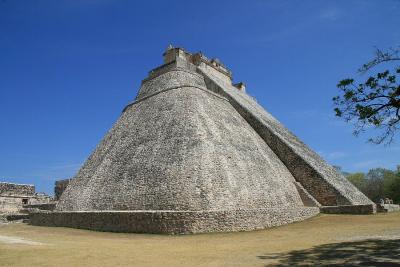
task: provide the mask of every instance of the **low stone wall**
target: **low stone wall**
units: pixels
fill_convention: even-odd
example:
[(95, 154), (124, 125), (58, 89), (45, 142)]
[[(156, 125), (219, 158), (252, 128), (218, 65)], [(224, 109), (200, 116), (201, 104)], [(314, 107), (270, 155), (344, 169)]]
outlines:
[(53, 203), (47, 203), (35, 204), (23, 205), (23, 208), (28, 209), (46, 210), (50, 211), (54, 210), (56, 204), (55, 202)]
[(334, 206), (324, 206), (320, 207), (320, 209), (321, 213), (332, 214), (371, 214), (376, 213), (376, 205), (374, 204), (368, 204), (364, 205), (354, 205)]
[(48, 205), (52, 205), (54, 209), (55, 204), (52, 201), (51, 197), (50, 197), (46, 195), (40, 195), (34, 194), (36, 195), (30, 195), (26, 196), (22, 195), (18, 195), (0, 196), (0, 213), (14, 213), (18, 212), (22, 209), (27, 205), (35, 205), (39, 206), (44, 205), (44, 206)]
[(4, 182), (0, 182), (0, 195), (34, 195), (35, 193), (35, 186), (33, 185), (22, 184), (8, 183)]
[(38, 212), (30, 214), (30, 222), (32, 225), (45, 226), (69, 227), (102, 231), (119, 232), (152, 233), (160, 233), (177, 234), (211, 232), (240, 231), (247, 231), (277, 226), (303, 220), (316, 215), (319, 213), (319, 209), (315, 207), (306, 207), (304, 208), (296, 207), (270, 209), (262, 210), (237, 210), (215, 211), (95, 211), (73, 212)]
[(27, 220), (29, 219), (29, 215), (27, 214), (9, 214), (7, 215), (6, 216), (6, 220), (9, 221), (23, 220)]
[(400, 211), (400, 206), (396, 204), (377, 204), (377, 212), (391, 212)]
[(0, 213), (8, 213), (17, 212), (22, 208), (23, 204), (22, 200), (24, 199), (28, 199), (28, 197), (9, 196), (0, 196)]

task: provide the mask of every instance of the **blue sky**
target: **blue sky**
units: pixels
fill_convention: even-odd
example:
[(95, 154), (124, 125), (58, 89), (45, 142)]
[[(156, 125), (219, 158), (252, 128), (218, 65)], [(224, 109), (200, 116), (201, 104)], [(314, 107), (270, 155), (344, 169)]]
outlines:
[(169, 43), (183, 47), (192, 52), (201, 51), (209, 57), (217, 57), (233, 71), (235, 81), (245, 81), (248, 93), (256, 97), (263, 106), (330, 163), (342, 166), (345, 171), (365, 171), (374, 167), (394, 168), (400, 161), (400, 139), (389, 147), (366, 144), (367, 135), (356, 138), (352, 134), (352, 127), (334, 117), (331, 98), (337, 93), (336, 85), (339, 80), (356, 74), (357, 68), (371, 58), (375, 46), (383, 49), (400, 44), (400, 0), (372, 1), (260, 1), (134, 1), (114, 0), (46, 1), (0, 0), (0, 180), (36, 184), (37, 190), (52, 193), (55, 180), (72, 177), (119, 116), (124, 106), (135, 97), (141, 81), (146, 77), (148, 71), (162, 63), (162, 54)]

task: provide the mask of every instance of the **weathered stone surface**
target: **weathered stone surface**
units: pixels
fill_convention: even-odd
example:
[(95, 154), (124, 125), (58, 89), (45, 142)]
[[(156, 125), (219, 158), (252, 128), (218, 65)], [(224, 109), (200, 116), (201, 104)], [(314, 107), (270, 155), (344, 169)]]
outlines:
[(23, 206), (27, 204), (36, 204), (49, 203), (53, 200), (47, 195), (43, 194), (35, 193), (35, 189), (34, 185), (19, 184), (0, 182), (0, 213), (19, 213)]
[(32, 211), (37, 210), (45, 210), (49, 211), (54, 210), (56, 203), (54, 202), (50, 202), (52, 203), (47, 203), (31, 204), (23, 205), (23, 208), (29, 211), (32, 210)]
[(25, 197), (17, 196), (0, 196), (0, 213), (13, 213), (17, 212), (24, 207), (23, 206), (24, 203), (28, 203), (28, 199), (25, 195)]
[(320, 207), (320, 209), (321, 213), (334, 214), (371, 214), (376, 213), (376, 205), (374, 204), (366, 204), (362, 205), (352, 205), (332, 206), (324, 206)]
[(277, 208), (261, 210), (234, 210), (212, 211), (112, 211), (51, 212), (40, 212), (30, 214), (30, 223), (34, 225), (67, 227), (96, 230), (100, 231), (123, 232), (148, 233), (162, 233), (177, 234), (211, 232), (240, 231), (247, 231), (268, 228), (306, 219), (319, 213), (319, 208), (293, 208), (287, 207), (281, 208)]
[(34, 185), (22, 184), (9, 183), (5, 182), (0, 182), (0, 195), (31, 195), (35, 194), (35, 187)]
[(322, 205), (308, 192), (307, 191), (299, 182), (296, 182), (294, 183), (299, 193), (301, 199), (303, 203), (306, 207), (319, 207)]
[[(203, 82), (203, 90), (192, 86), (199, 86), (199, 81), (193, 79), (193, 74), (179, 71), (171, 71), (155, 78), (160, 83), (143, 84), (140, 94), (144, 96), (149, 92), (164, 91), (131, 106), (125, 110), (121, 117), (64, 192), (56, 209), (64, 211), (105, 210), (186, 210), (263, 209), (279, 206), (302, 206), (301, 200), (293, 183), (294, 179), (287, 169), (266, 144), (225, 99), (207, 91)], [(176, 87), (178, 81), (182, 81), (183, 87)], [(177, 82), (160, 82), (164, 79)], [(168, 87), (172, 85), (174, 89), (165, 91)]]
[(59, 199), (64, 191), (68, 185), (70, 181), (70, 179), (62, 179), (64, 180), (59, 180), (55, 182), (55, 186), (54, 190), (55, 196), (54, 195), (55, 200), (59, 200)]
[(7, 221), (13, 221), (20, 220), (29, 219), (29, 215), (27, 214), (9, 214), (5, 216)]
[(48, 204), (52, 203), (52, 198), (46, 195), (40, 195), (37, 194), (33, 195), (28, 195), (30, 196), (22, 195), (12, 195), (0, 196), (0, 213), (17, 213), (24, 209), (24, 206), (28, 204), (29, 205), (35, 205)]
[(322, 205), (351, 205), (374, 204), (342, 175), (336, 171), (333, 167), (325, 162), (321, 157), (302, 142), (270, 114), (266, 111), (251, 97), (244, 92), (238, 89), (215, 76), (205, 68), (199, 67), (198, 69), (204, 76), (207, 88), (227, 98), (234, 107), (263, 139), (290, 171), (298, 182)]
[(165, 55), (165, 64), (151, 71), (143, 83), (136, 99), (126, 107), (118, 120), (72, 180), (62, 195), (55, 212), (41, 212), (32, 214), (31, 223), (37, 225), (63, 226), (106, 231), (163, 233), (195, 233), (199, 232), (251, 230), (280, 225), (304, 219), (317, 214), (322, 205), (349, 205), (342, 208), (331, 208), (326, 211), (365, 213), (374, 212), (374, 204), (303, 143), (299, 140), (243, 91), (232, 85), (230, 71), (217, 60), (209, 60), (199, 53), (193, 55), (180, 49), (169, 48)]
[(396, 204), (377, 204), (377, 212), (384, 212), (382, 213), (393, 212), (400, 211), (400, 205)]

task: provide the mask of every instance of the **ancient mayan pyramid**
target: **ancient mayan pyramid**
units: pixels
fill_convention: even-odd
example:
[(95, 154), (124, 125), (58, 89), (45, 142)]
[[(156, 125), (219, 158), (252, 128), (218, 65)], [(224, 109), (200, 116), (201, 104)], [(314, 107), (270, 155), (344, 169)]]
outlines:
[(295, 136), (245, 92), (244, 83), (232, 84), (231, 72), (215, 58), (211, 60), (200, 53), (191, 54), (180, 48), (169, 47), (164, 55), (164, 64), (152, 70), (144, 81), (135, 100), (126, 106), (120, 117), (70, 183), (64, 192), (54, 212), (43, 212), (32, 214), (31, 223), (38, 225), (64, 226), (108, 231), (162, 233), (192, 233), (201, 232), (251, 230), (280, 225), (309, 218), (321, 212), (338, 213), (375, 213), (375, 205), (331, 166)]

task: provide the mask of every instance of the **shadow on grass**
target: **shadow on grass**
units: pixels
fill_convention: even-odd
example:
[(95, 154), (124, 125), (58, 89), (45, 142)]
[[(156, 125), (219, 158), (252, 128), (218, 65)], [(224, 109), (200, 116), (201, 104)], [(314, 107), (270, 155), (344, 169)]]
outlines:
[(258, 256), (258, 258), (265, 260), (271, 260), (275, 263), (268, 264), (265, 266), (390, 266), (400, 266), (400, 239), (396, 239), (392, 240), (366, 240), (354, 242), (348, 242), (328, 244), (313, 247), (309, 249), (292, 251), (285, 253), (281, 253)]

